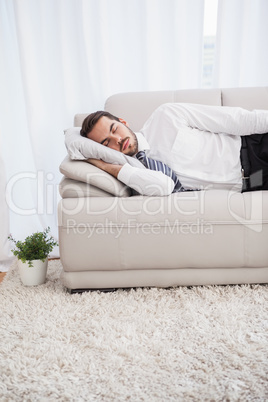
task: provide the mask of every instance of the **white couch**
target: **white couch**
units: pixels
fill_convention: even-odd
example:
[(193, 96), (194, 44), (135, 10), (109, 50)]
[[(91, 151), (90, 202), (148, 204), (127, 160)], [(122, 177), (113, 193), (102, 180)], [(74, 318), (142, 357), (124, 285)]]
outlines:
[[(60, 193), (62, 197), (58, 207), (60, 256), (63, 267), (62, 279), (65, 286), (72, 291), (78, 291), (86, 289), (101, 289), (156, 286), (160, 287), (221, 284), (268, 283), (268, 191), (238, 193), (233, 191), (215, 190), (172, 194), (166, 197), (131, 196), (131, 191), (116, 179), (84, 161), (71, 161), (67, 156), (60, 166), (60, 170), (64, 176), (60, 184)], [(264, 88), (206, 89), (132, 93), (125, 93), (112, 96), (106, 101), (105, 110), (125, 119), (134, 131), (138, 131), (156, 107), (167, 102), (184, 102), (217, 105), (239, 106), (249, 109), (268, 109), (268, 87)], [(74, 125), (80, 127), (86, 114), (75, 115)]]

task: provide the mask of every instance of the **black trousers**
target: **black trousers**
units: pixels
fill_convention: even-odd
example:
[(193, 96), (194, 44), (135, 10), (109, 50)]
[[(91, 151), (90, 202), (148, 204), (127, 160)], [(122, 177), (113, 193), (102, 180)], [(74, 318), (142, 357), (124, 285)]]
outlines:
[(268, 190), (268, 133), (264, 134), (255, 134), (248, 136), (242, 136), (241, 161), (242, 167), (244, 170), (244, 175), (249, 178), (244, 180), (243, 192), (247, 191)]

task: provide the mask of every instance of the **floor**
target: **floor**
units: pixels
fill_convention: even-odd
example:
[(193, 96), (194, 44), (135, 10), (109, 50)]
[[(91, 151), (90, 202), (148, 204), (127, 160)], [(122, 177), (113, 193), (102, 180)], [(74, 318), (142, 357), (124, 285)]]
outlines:
[(0, 284), (4, 278), (4, 277), (6, 274), (6, 272), (0, 272)]

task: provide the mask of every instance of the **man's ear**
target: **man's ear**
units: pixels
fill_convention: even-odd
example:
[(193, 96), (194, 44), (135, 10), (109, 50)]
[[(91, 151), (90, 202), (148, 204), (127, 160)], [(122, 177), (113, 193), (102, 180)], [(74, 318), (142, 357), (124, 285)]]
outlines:
[(129, 127), (129, 125), (124, 119), (120, 118), (119, 119), (120, 122), (128, 127)]

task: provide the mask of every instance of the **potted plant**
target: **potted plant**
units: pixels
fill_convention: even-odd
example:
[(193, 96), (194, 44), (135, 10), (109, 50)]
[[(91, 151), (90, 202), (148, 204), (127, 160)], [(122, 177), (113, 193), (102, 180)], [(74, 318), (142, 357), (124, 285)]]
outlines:
[(49, 234), (50, 228), (48, 227), (42, 232), (36, 232), (29, 236), (23, 241), (16, 241), (11, 234), (7, 238), (15, 244), (15, 248), (11, 250), (14, 255), (18, 258), (18, 265), (21, 279), (23, 284), (27, 286), (33, 286), (41, 284), (45, 282), (47, 270), (48, 260), (48, 254), (52, 251), (53, 247), (59, 245)]

